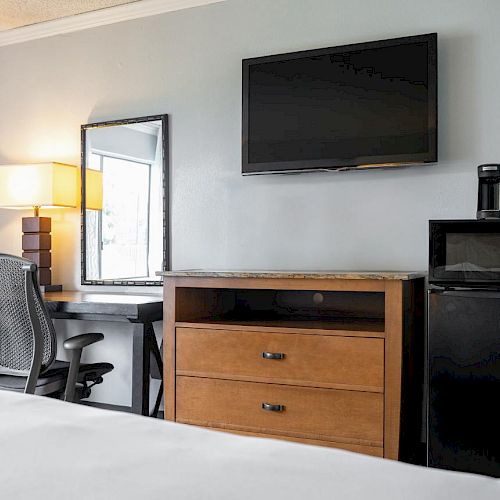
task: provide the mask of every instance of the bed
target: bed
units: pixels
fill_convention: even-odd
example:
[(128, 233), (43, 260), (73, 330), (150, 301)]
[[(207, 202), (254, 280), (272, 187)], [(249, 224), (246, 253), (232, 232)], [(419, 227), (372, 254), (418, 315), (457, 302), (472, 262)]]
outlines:
[(233, 435), (149, 418), (97, 409), (36, 396), (0, 391), (0, 495), (2, 499), (107, 499), (227, 500), (268, 498), (275, 500), (321, 499), (338, 500), (498, 500), (500, 496), (500, 480), (480, 476), (429, 469), (328, 448), (297, 444), (289, 442)]

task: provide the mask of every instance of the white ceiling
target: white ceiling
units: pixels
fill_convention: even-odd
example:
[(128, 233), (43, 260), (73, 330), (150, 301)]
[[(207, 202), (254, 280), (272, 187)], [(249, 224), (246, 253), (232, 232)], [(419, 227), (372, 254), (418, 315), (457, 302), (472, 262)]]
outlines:
[(2, 31), (67, 17), (111, 7), (130, 3), (134, 3), (141, 0), (0, 0), (0, 31)]

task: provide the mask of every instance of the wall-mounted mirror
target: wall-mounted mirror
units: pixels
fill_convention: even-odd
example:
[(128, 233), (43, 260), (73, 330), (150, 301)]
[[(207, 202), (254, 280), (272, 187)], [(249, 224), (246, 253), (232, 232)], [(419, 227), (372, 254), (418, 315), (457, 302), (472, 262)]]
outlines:
[(82, 125), (82, 285), (142, 285), (157, 286), (163, 283), (154, 273), (169, 268), (168, 151), (168, 119), (167, 114), (140, 118)]

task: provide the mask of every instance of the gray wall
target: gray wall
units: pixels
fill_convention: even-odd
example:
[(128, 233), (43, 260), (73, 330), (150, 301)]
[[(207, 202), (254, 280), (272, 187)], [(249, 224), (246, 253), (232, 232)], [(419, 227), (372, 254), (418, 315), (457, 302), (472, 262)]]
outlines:
[[(53, 160), (79, 162), (79, 126), (83, 123), (161, 113), (171, 114), (173, 268), (273, 268), (381, 270), (426, 269), (428, 218), (474, 217), (476, 192), (475, 165), (500, 159), (500, 58), (499, 0), (254, 0), (227, 0), (226, 2), (0, 48), (0, 163)], [(331, 174), (325, 173), (284, 176), (244, 177), (240, 176), (241, 58), (430, 32), (439, 32), (439, 164), (396, 170)], [(55, 279), (73, 289), (79, 284), (78, 212), (60, 212), (55, 213)], [(101, 398), (127, 399), (126, 354), (120, 350), (129, 337), (103, 324), (110, 332), (105, 354), (116, 354), (115, 363), (124, 369)], [(19, 251), (19, 214), (0, 209), (0, 251)], [(75, 332), (75, 324), (59, 328)]]

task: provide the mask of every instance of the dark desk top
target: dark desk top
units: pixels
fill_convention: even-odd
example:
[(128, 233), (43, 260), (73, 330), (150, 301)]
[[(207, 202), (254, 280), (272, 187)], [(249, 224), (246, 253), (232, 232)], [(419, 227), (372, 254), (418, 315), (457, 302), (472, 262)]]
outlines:
[(163, 315), (163, 297), (159, 294), (106, 293), (100, 292), (68, 291), (60, 292), (47, 292), (43, 296), (50, 314), (53, 318), (66, 319), (76, 319), (114, 321), (126, 321), (142, 323), (147, 323), (161, 320)]

